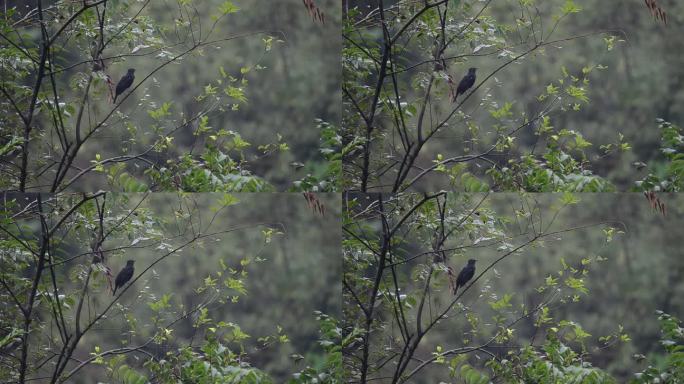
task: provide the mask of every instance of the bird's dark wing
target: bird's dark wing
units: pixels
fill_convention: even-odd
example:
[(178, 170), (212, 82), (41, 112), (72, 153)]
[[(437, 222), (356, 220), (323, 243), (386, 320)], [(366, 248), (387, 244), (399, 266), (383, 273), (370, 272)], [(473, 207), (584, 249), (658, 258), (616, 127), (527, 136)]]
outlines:
[(458, 287), (462, 286), (465, 282), (465, 270), (462, 270), (459, 274), (457, 278), (457, 284), (456, 282), (457, 287)]
[(465, 267), (459, 274), (457, 278), (457, 285), (458, 287), (463, 286), (472, 278), (474, 274), (474, 270), (473, 268)]
[(116, 87), (116, 95), (120, 94), (124, 91), (129, 87), (131, 86), (134, 80), (134, 76), (130, 76), (127, 74), (128, 75), (124, 75), (118, 83)]
[(475, 81), (475, 77), (471, 75), (466, 75), (460, 82), (457, 89), (457, 94), (461, 94), (465, 93), (468, 89), (472, 87)]
[(118, 287), (122, 286), (132, 277), (134, 270), (131, 268), (124, 268), (117, 276), (115, 281), (115, 285)]
[(125, 270), (122, 270), (117, 276), (115, 280), (115, 286), (118, 287), (122, 285), (125, 277)]
[(473, 277), (475, 272), (475, 269), (473, 268), (469, 268), (467, 275), (467, 279), (466, 282), (470, 281)]

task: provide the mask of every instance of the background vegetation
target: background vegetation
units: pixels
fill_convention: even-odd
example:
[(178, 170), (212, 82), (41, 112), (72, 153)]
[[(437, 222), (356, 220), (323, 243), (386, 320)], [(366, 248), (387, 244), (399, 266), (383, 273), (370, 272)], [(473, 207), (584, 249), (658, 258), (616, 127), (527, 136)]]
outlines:
[[(267, 198), (254, 194), (225, 195), (213, 194), (100, 194), (84, 196), (68, 195), (43, 196), (40, 203), (36, 195), (3, 196), (0, 305), (3, 315), (0, 324), (0, 382), (121, 382), (125, 383), (193, 381), (207, 383), (229, 382), (250, 383), (335, 381), (335, 360), (339, 360), (335, 321), (340, 312), (340, 263), (339, 197), (324, 194), (308, 200), (297, 194), (279, 194)], [(136, 271), (132, 283), (112, 296), (111, 281), (128, 259), (135, 260)], [(50, 232), (44, 232), (38, 214), (41, 210)]]
[[(684, 6), (678, 2), (636, 1), (623, 2), (506, 0), (502, 1), (437, 0), (429, 1), (345, 1), (344, 99), (345, 187), (371, 192), (408, 190), (435, 191), (449, 187), (470, 191), (497, 190), (555, 191), (680, 190), (683, 172), (681, 131), (682, 107), (680, 38)], [(478, 67), (476, 86), (453, 103), (451, 97), (469, 67)], [(663, 120), (674, 126), (676, 140), (662, 125)], [(641, 183), (644, 178), (654, 182)]]
[[(313, 18), (309, 9), (299, 0), (178, 1), (87, 1), (3, 1), (0, 37), (2, 132), (2, 188), (26, 191), (100, 190), (142, 191), (177, 190), (194, 191), (333, 190), (330, 150), (338, 145), (328, 132), (340, 119), (339, 93), (340, 70), (339, 8), (333, 0), (317, 1), (314, 10), (324, 17)], [(129, 67), (136, 69), (134, 86), (112, 105), (110, 92)]]
[[(684, 308), (677, 298), (684, 293), (682, 278), (684, 271), (678, 237), (671, 229), (681, 226), (682, 196), (669, 194), (660, 201), (670, 208), (666, 215), (655, 209), (641, 194), (490, 194), (438, 194), (432, 195), (348, 196), (345, 229), (344, 297), (345, 370), (351, 381), (487, 383), (546, 383), (677, 382), (684, 377), (684, 335), (679, 320), (684, 316)], [(454, 296), (452, 289), (456, 275), (471, 257), (477, 260), (475, 277)]]

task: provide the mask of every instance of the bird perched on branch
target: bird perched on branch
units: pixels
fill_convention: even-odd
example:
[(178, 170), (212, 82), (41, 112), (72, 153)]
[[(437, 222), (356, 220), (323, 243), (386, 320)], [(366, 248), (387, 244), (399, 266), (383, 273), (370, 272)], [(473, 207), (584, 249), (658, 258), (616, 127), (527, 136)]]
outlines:
[(114, 296), (117, 289), (123, 286), (130, 280), (134, 273), (134, 260), (128, 260), (126, 265), (118, 274), (115, 280), (115, 287), (113, 293)]
[(458, 85), (455, 96), (452, 98), (454, 103), (459, 96), (464, 93), (473, 86), (476, 80), (476, 72), (477, 68), (469, 68), (469, 72), (462, 78)]
[(472, 279), (475, 273), (475, 265), (476, 259), (470, 259), (467, 264), (460, 272), (457, 278), (456, 284), (452, 293), (456, 294), (458, 289), (466, 284), (470, 280)]
[(116, 103), (116, 98), (121, 94), (133, 84), (135, 78), (134, 73), (136, 69), (130, 68), (126, 74), (120, 79), (116, 86), (116, 91), (113, 103)]

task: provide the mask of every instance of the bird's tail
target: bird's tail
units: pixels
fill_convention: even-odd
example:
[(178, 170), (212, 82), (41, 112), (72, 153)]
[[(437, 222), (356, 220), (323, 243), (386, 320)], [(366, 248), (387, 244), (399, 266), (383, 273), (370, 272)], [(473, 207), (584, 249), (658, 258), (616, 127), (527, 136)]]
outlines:
[(458, 97), (461, 95), (465, 94), (465, 92), (460, 92), (456, 91), (453, 93), (452, 102), (453, 103), (455, 103), (456, 102)]

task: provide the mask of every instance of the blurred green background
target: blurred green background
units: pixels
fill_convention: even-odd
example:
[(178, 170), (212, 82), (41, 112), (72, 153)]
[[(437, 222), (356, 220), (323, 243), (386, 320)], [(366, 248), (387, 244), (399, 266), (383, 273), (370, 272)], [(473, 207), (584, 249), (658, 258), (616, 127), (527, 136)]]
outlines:
[[(488, 303), (493, 295), (499, 298), (512, 293), (511, 305), (516, 309), (523, 304), (529, 307), (539, 304), (549, 293), (540, 294), (535, 289), (543, 285), (546, 277), (562, 270), (561, 259), (574, 268), (582, 268), (581, 259), (601, 256), (608, 260), (591, 263), (585, 282), (589, 292), (576, 303), (562, 303), (557, 301), (550, 305), (550, 316), (556, 321), (563, 319), (577, 322), (591, 335), (585, 342), (588, 354), (586, 358), (591, 364), (607, 370), (621, 382), (626, 382), (634, 373), (646, 368), (646, 363), (634, 358), (633, 354), (644, 354), (656, 362), (663, 353), (663, 347), (659, 344), (660, 330), (655, 310), (661, 310), (679, 318), (684, 318), (684, 255), (681, 245), (681, 229), (684, 225), (684, 196), (675, 194), (659, 196), (668, 209), (666, 217), (653, 210), (642, 194), (578, 194), (579, 203), (562, 209), (550, 231), (606, 222), (618, 229), (624, 228), (625, 234), (615, 236), (611, 242), (607, 242), (601, 226), (576, 230), (547, 238), (542, 245), (523, 249), (521, 254), (509, 256), (484, 275), (462, 299), (481, 320), (480, 332), (471, 345), (477, 345), (489, 339), (495, 329), (489, 320), (493, 312)], [(542, 211), (544, 226), (550, 224), (561, 194), (535, 194), (522, 198), (518, 194), (492, 193), (484, 206), (491, 208), (497, 214), (512, 218), (507, 227), (515, 234), (520, 223), (523, 230), (526, 218), (514, 219), (516, 211), (523, 209), (523, 200)], [(447, 349), (460, 346), (465, 333), (471, 329), (463, 314), (458, 314), (454, 318), (441, 322), (424, 341), (418, 356), (428, 356), (438, 344)], [(469, 258), (477, 259), (478, 273), (503, 254), (492, 247), (466, 249), (462, 257), (449, 259), (448, 264), (458, 273)], [(512, 348), (529, 342), (534, 334), (534, 317), (517, 324), (512, 344)], [(633, 341), (603, 348), (597, 339), (617, 331), (620, 324)], [(421, 382), (438, 382), (446, 379), (446, 369), (436, 364), (420, 373)], [(447, 292), (441, 292), (438, 301), (444, 305), (453, 297)], [(543, 342), (544, 332), (536, 334), (537, 343)], [(471, 355), (469, 361), (476, 365), (478, 360)], [(571, 342), (572, 348), (581, 349), (578, 343)], [(479, 201), (481, 196), (474, 195), (473, 201)], [(505, 349), (492, 351), (504, 353)], [(489, 356), (482, 353), (483, 360)], [(417, 245), (422, 250), (426, 247)]]
[[(533, 116), (541, 111), (542, 105), (537, 99), (549, 85), (563, 77), (563, 66), (571, 75), (581, 75), (583, 67), (594, 68), (588, 76), (590, 83), (587, 88), (588, 104), (583, 104), (581, 111), (562, 112), (557, 109), (548, 115), (555, 129), (565, 129), (579, 131), (594, 146), (586, 149), (590, 170), (614, 183), (618, 190), (627, 191), (639, 180), (648, 174), (648, 168), (635, 167), (635, 162), (643, 162), (652, 167), (654, 172), (662, 171), (665, 161), (659, 150), (660, 132), (656, 119), (661, 118), (680, 126), (684, 120), (684, 57), (681, 53), (684, 48), (684, 2), (658, 1), (668, 16), (667, 25), (655, 20), (642, 0), (614, 1), (573, 0), (582, 11), (563, 17), (549, 41), (576, 36), (584, 37), (554, 44), (539, 50), (519, 62), (508, 66), (487, 81), (462, 107), (462, 111), (480, 125), (478, 148), (487, 148), (494, 142), (492, 133), (494, 121), (489, 112), (494, 101), (500, 108), (507, 102), (513, 103), (512, 116)], [(516, 35), (516, 25), (534, 18), (538, 32), (540, 18), (547, 36), (565, 0), (531, 1), (534, 10), (531, 15), (522, 11), (518, 0), (451, 2), (455, 8), (466, 2), (473, 6), (463, 18), (465, 24), (484, 6), (488, 5), (482, 17), (492, 17), (499, 23), (506, 25), (511, 44), (523, 44), (515, 47), (517, 52), (535, 43), (523, 27), (523, 36)], [(509, 59), (485, 52), (491, 51), (474, 40), (469, 46), (467, 39), (448, 52), (452, 55), (472, 56), (449, 61), (448, 71), (456, 83), (467, 73), (469, 67), (478, 67), (478, 83)], [(456, 116), (450, 122), (452, 126), (439, 132), (423, 149), (418, 165), (428, 167), (439, 153), (446, 157), (463, 154), (463, 143), (473, 138), (460, 117)], [(490, 156), (501, 166), (536, 147), (536, 153), (542, 153), (545, 143), (537, 138), (529, 128), (518, 132), (513, 152)], [(400, 85), (406, 97), (412, 100), (422, 98), (422, 91), (416, 93), (414, 84), (422, 79), (418, 74), (420, 67), (400, 76)], [(414, 187), (419, 191), (433, 191), (442, 189), (449, 185), (446, 175), (431, 174)], [(432, 59), (430, 47), (401, 52), (404, 66)], [(630, 151), (604, 156), (600, 145), (618, 142), (620, 133), (632, 147)], [(446, 100), (434, 106), (434, 120), (447, 116), (453, 106)], [(372, 0), (349, 1), (351, 7), (357, 5), (363, 14), (378, 6)], [(614, 48), (609, 52), (604, 38), (615, 38)], [(382, 38), (377, 27), (372, 35), (376, 43)], [(442, 81), (439, 88), (446, 94), (446, 82)], [(386, 4), (389, 10), (397, 1), (391, 1)], [(387, 132), (389, 142), (395, 133)], [(487, 169), (489, 165), (482, 163), (482, 170)]]
[[(120, 111), (129, 116), (130, 126), (117, 114), (83, 147), (75, 165), (81, 169), (89, 166), (97, 153), (104, 159), (122, 155), (122, 140), (129, 143), (129, 154), (141, 153), (154, 139), (151, 126), (156, 123), (147, 113), (167, 102), (172, 103), (170, 111), (178, 123), (163, 125), (168, 132), (188, 117), (200, 112), (196, 97), (202, 94), (205, 86), (221, 79), (220, 68), (224, 67), (226, 74), (239, 79), (243, 67), (253, 68), (245, 77), (248, 82), (245, 88), (246, 104), (241, 104), (238, 110), (210, 113), (208, 125), (216, 130), (225, 129), (238, 132), (251, 146), (245, 149), (246, 168), (254, 174), (264, 178), (279, 191), (287, 190), (294, 181), (309, 174), (320, 174), (327, 164), (319, 152), (320, 131), (315, 119), (322, 119), (336, 125), (340, 118), (341, 46), (339, 3), (333, 0), (317, 0), (316, 4), (326, 16), (325, 23), (313, 21), (301, 0), (237, 0), (233, 2), (240, 10), (221, 19), (213, 30), (210, 40), (251, 33), (259, 33), (207, 46), (162, 69), (149, 79), (121, 105)], [(176, 29), (181, 17), (178, 1), (154, 0), (141, 13), (139, 17), (152, 20), (169, 44), (184, 43), (169, 48), (170, 56), (158, 57), (156, 50), (147, 55), (146, 42), (134, 36), (113, 42), (103, 53), (104, 58), (120, 55), (130, 56), (107, 60), (106, 74), (116, 83), (129, 67), (136, 69), (134, 86), (170, 57), (186, 49), (192, 41), (183, 26)], [(183, 20), (192, 19), (196, 32), (201, 23), (202, 37), (206, 38), (222, 0), (190, 1), (197, 14), (182, 14)], [(106, 83), (97, 80), (91, 89), (90, 105), (85, 114), (86, 123), (92, 125), (111, 111)], [(193, 136), (194, 127), (188, 126), (174, 133), (172, 160), (185, 153), (200, 154), (204, 142)], [(67, 97), (80, 101), (83, 91), (68, 90), (69, 85), (81, 80), (90, 69), (85, 65), (80, 65), (60, 73), (56, 78), (57, 85)], [(58, 64), (65, 67), (90, 59), (89, 47), (70, 41), (58, 58)], [(71, 190), (90, 191), (107, 187), (105, 175), (92, 173), (72, 186)], [(278, 142), (280, 135), (290, 150), (265, 156), (259, 145)], [(26, 2), (8, 1), (2, 2), (8, 8), (16, 6), (19, 14), (35, 7), (35, 0)], [(274, 43), (270, 52), (264, 52), (264, 41), (269, 35), (283, 41)], [(130, 2), (129, 16), (133, 17), (146, 2)], [(28, 38), (39, 40), (39, 29), (25, 30)], [(118, 24), (127, 20), (116, 19), (104, 39), (114, 34)], [(151, 152), (149, 159), (163, 164), (166, 160)], [(52, 125), (51, 119), (40, 123), (46, 128)], [(112, 2), (114, 9), (122, 3)]]
[[(237, 111), (230, 111), (209, 122), (214, 127), (224, 127), (237, 131), (253, 146), (246, 151), (254, 157), (258, 155), (257, 146), (266, 142), (275, 142), (279, 133), (292, 149), (288, 152), (258, 160), (250, 167), (256, 174), (264, 177), (279, 190), (285, 190), (293, 180), (324, 166), (324, 159), (318, 152), (320, 135), (315, 123), (316, 118), (337, 123), (341, 112), (339, 85), (341, 81), (340, 61), (341, 43), (339, 20), (340, 8), (335, 0), (316, 1), (317, 5), (325, 12), (327, 19), (324, 25), (312, 21), (300, 0), (240, 0), (233, 3), (241, 9), (238, 13), (229, 16), (221, 22), (215, 35), (257, 31), (266, 31), (283, 40), (282, 44), (275, 44), (270, 52), (264, 55), (262, 36), (247, 37), (222, 44), (220, 50), (207, 49), (205, 55), (191, 58), (164, 70), (151, 92), (160, 102), (172, 101), (188, 114), (195, 112), (191, 108), (193, 99), (206, 84), (219, 77), (219, 67), (223, 66), (228, 73), (237, 74), (240, 67), (259, 64), (267, 68), (250, 75), (246, 95), (249, 102)], [(176, 2), (156, 2), (152, 3), (152, 13), (164, 25), (172, 26)], [(142, 74), (157, 63), (134, 59), (114, 66), (122, 73), (130, 64), (139, 67)], [(196, 3), (208, 15), (221, 4), (221, 0), (210, 0)], [(308, 168), (297, 170), (290, 164), (294, 161), (308, 165)], [(186, 132), (184, 140), (189, 146), (193, 140), (191, 132)]]
[[(604, 2), (589, 0), (576, 0), (575, 4), (583, 10), (567, 17), (560, 23), (555, 38), (601, 32), (605, 33), (561, 43), (519, 65), (513, 65), (497, 76), (501, 83), (491, 82), (493, 94), (505, 100), (515, 102), (514, 110), (529, 114), (539, 112), (535, 97), (541, 94), (545, 87), (562, 76), (561, 67), (565, 66), (569, 73), (578, 75), (585, 66), (594, 67), (602, 64), (606, 69), (594, 69), (589, 75), (588, 97), (590, 101), (578, 112), (552, 113), (553, 126), (579, 131), (594, 145), (589, 152), (592, 170), (616, 184), (618, 190), (626, 190), (647, 174), (647, 169), (637, 169), (632, 163), (640, 161), (658, 168), (664, 160), (659, 151), (660, 135), (656, 119), (661, 118), (680, 126), (684, 120), (684, 82), (684, 58), (680, 53), (684, 46), (681, 36), (684, 31), (684, 2), (658, 2), (668, 14), (668, 25), (654, 20), (643, 1)], [(600, 158), (599, 145), (616, 142), (620, 132), (633, 147), (631, 151)], [(518, 16), (514, 2), (496, 2), (491, 14), (510, 22)], [(561, 2), (537, 2), (544, 15), (548, 15), (557, 10)], [(483, 65), (487, 69), (493, 68), (496, 60), (477, 60), (458, 68), (462, 73), (469, 64)], [(528, 149), (535, 143), (535, 139), (527, 129), (522, 140)], [(607, 52), (604, 37), (616, 37), (615, 49)]]
[[(238, 303), (220, 304), (216, 302), (209, 306), (208, 316), (213, 320), (237, 323), (251, 337), (245, 341), (247, 360), (251, 365), (272, 375), (274, 382), (283, 382), (306, 365), (317, 366), (323, 359), (323, 349), (318, 345), (319, 331), (314, 311), (320, 311), (338, 318), (341, 304), (341, 232), (339, 226), (340, 197), (333, 194), (317, 195), (328, 211), (324, 216), (314, 213), (301, 194), (236, 194), (240, 202), (220, 212), (211, 227), (213, 232), (260, 223), (266, 226), (248, 228), (216, 237), (222, 240), (205, 239), (202, 244), (166, 258), (134, 284), (121, 298), (121, 303), (130, 307), (130, 315), (138, 321), (136, 337), (127, 333), (129, 326), (121, 311), (114, 308), (108, 317), (83, 339), (74, 357), (85, 360), (96, 345), (105, 350), (119, 346), (123, 340), (130, 345), (138, 345), (147, 340), (151, 329), (147, 326), (153, 313), (148, 304), (152, 298), (172, 293), (170, 302), (174, 307), (181, 302), (187, 308), (199, 304), (199, 296), (194, 291), (206, 277), (221, 269), (219, 260), (223, 260), (228, 267), (240, 269), (240, 259), (260, 257), (264, 262), (252, 261), (247, 267), (248, 275), (245, 279), (247, 294), (240, 296)], [(190, 236), (189, 229), (178, 225), (179, 197), (174, 194), (152, 194), (142, 205), (166, 223), (165, 236), (182, 235), (170, 244)], [(116, 252), (108, 256), (107, 263), (115, 275), (128, 259), (135, 259), (136, 276), (161, 254), (153, 248), (128, 249), (124, 253)], [(148, 351), (160, 354), (186, 343), (193, 337), (192, 319), (184, 320), (175, 327), (169, 344), (152, 344)], [(211, 208), (221, 196), (216, 194), (195, 194), (188, 198), (197, 208), (196, 224), (200, 220), (206, 226), (214, 215)], [(85, 383), (107, 381), (102, 366), (92, 365), (75, 375), (72, 382)], [(279, 324), (291, 342), (263, 348), (256, 338), (276, 334)], [(112, 294), (102, 286), (91, 295), (92, 312), (109, 302)], [(270, 228), (282, 230), (285, 234), (273, 237), (271, 243), (264, 245), (262, 231)], [(130, 246), (130, 239), (105, 240), (104, 249)], [(138, 203), (142, 195), (128, 194), (129, 210)], [(62, 271), (71, 273), (82, 270), (75, 264), (69, 264)], [(290, 356), (296, 353), (306, 357), (298, 366)], [(194, 335), (195, 345), (202, 345), (202, 330)], [(82, 244), (71, 244), (75, 248), (87, 253)], [(136, 366), (134, 356), (128, 356), (129, 365)], [(227, 347), (239, 352), (235, 344), (229, 343)], [(97, 282), (104, 284), (100, 275)]]

